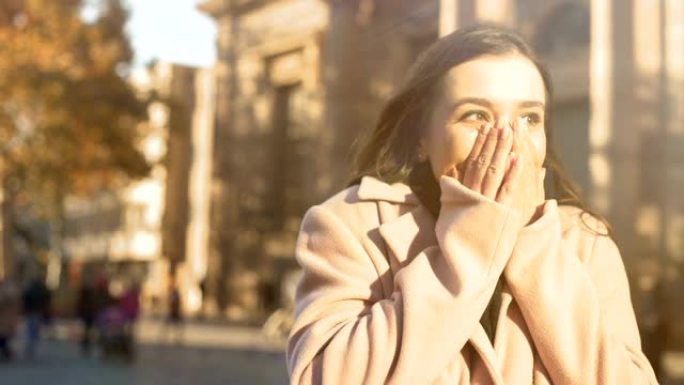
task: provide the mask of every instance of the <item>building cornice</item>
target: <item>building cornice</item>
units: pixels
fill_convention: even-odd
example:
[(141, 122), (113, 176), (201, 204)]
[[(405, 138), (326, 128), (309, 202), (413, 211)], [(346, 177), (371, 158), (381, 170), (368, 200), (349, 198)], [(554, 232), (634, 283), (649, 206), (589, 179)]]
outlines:
[(207, 0), (197, 5), (197, 9), (204, 13), (205, 13), (212, 17), (217, 18), (223, 14), (228, 13), (230, 0)]
[(218, 18), (227, 14), (239, 14), (278, 0), (206, 0), (197, 6), (200, 11), (205, 13), (214, 18)]

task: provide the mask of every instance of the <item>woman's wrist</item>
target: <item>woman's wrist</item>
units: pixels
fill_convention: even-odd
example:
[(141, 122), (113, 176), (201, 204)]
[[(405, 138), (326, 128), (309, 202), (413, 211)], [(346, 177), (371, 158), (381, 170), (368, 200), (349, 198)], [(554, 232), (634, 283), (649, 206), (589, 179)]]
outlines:
[(528, 226), (534, 223), (542, 217), (544, 213), (545, 202), (536, 207), (532, 215), (528, 221), (524, 226)]
[(530, 234), (547, 229), (555, 219), (559, 219), (557, 211), (558, 211), (557, 203), (553, 198), (545, 201), (537, 207), (535, 213), (525, 225), (521, 228), (521, 234)]

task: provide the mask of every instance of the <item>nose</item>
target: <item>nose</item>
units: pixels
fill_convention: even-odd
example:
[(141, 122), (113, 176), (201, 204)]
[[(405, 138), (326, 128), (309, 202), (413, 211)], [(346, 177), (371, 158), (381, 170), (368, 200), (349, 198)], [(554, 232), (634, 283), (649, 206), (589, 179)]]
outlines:
[(512, 129), (515, 129), (515, 123), (513, 119), (509, 116), (507, 115), (502, 115), (497, 118), (496, 123), (496, 127), (501, 128), (508, 126)]
[(525, 130), (526, 126), (526, 121), (523, 119), (515, 119), (507, 115), (502, 115), (497, 118), (495, 127), (502, 128), (506, 126), (510, 127), (515, 133), (519, 130)]

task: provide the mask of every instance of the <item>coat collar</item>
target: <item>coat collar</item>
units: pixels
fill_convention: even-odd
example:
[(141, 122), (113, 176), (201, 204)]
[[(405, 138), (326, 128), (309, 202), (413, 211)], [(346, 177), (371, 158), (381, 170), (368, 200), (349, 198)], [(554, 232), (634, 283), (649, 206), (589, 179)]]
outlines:
[(360, 200), (368, 200), (385, 201), (393, 203), (408, 204), (415, 205), (419, 203), (417, 196), (412, 192), (410, 187), (403, 183), (399, 183), (389, 184), (371, 176), (364, 176), (362, 179), (357, 193)]
[[(402, 183), (388, 184), (370, 176), (364, 176), (361, 181), (357, 194), (359, 199), (366, 201), (372, 200), (397, 204), (407, 204), (416, 206), (393, 218), (383, 218), (379, 231), (389, 250), (394, 256), (399, 265), (397, 269), (403, 267), (417, 254), (424, 249), (438, 244), (434, 232), (427, 229), (434, 229), (435, 220), (426, 208), (421, 205), (417, 197), (411, 190), (409, 186)], [(475, 349), (482, 359), (486, 371), (491, 377), (495, 384), (503, 384), (495, 351), (483, 327), (478, 323), (469, 339)]]

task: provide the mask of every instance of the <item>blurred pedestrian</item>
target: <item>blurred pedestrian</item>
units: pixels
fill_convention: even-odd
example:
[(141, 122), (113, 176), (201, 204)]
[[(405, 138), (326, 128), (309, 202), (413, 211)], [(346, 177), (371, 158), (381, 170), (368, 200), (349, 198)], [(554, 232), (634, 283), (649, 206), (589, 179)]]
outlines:
[(20, 309), (19, 290), (13, 281), (7, 279), (0, 282), (0, 352), (2, 359), (8, 361), (12, 359), (13, 355), (11, 348), (11, 341), (14, 335), (18, 321)]
[(205, 316), (207, 297), (207, 278), (206, 276), (200, 281), (199, 286), (201, 298), (201, 303), (200, 307), (199, 318), (203, 319)]
[(182, 341), (183, 333), (182, 299), (179, 289), (175, 283), (171, 283), (171, 286), (169, 290), (167, 322), (167, 335), (175, 336), (175, 341), (178, 345)]
[(139, 315), (140, 309), (140, 302), (139, 298), (140, 294), (139, 286), (136, 284), (134, 284), (125, 291), (120, 300), (120, 305), (125, 315), (127, 320), (132, 323), (135, 322)]
[(135, 324), (140, 312), (140, 290), (138, 284), (132, 284), (122, 296), (119, 302), (120, 307), (124, 316), (125, 324), (125, 332), (131, 346), (133, 347), (135, 338), (134, 337)]
[(23, 301), (23, 306), (26, 325), (26, 356), (29, 358), (34, 358), (36, 354), (37, 349), (41, 335), (41, 326), (50, 319), (51, 303), (51, 293), (41, 279), (36, 278), (30, 284), (24, 292)]
[(128, 361), (133, 360), (133, 345), (129, 328), (129, 320), (121, 304), (121, 298), (118, 298), (97, 315), (96, 324), (98, 329), (99, 341), (102, 352), (102, 358), (124, 358)]
[(89, 354), (91, 349), (93, 338), (94, 340), (95, 322), (97, 316), (105, 307), (110, 301), (110, 297), (108, 289), (108, 283), (106, 277), (99, 277), (95, 279), (89, 278), (84, 280), (78, 294), (77, 303), (77, 314), (82, 324), (81, 349), (84, 354)]

